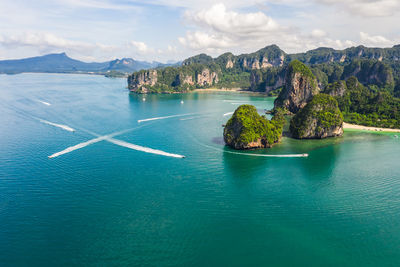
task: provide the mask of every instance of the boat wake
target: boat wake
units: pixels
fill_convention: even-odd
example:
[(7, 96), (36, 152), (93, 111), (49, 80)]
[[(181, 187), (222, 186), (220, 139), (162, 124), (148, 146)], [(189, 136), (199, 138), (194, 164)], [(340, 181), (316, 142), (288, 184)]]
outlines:
[(190, 118), (185, 118), (179, 119), (182, 121), (190, 120), (195, 119), (200, 117), (188, 117)]
[(237, 152), (225, 150), (214, 147), (208, 145), (202, 144), (196, 141), (199, 144), (205, 147), (218, 151), (225, 153), (241, 155), (247, 156), (260, 157), (264, 157), (283, 158), (299, 158), (308, 157), (309, 155), (305, 153), (301, 154), (255, 154), (251, 153)]
[(120, 140), (119, 140), (112, 138), (106, 138), (105, 140), (112, 143), (117, 145), (135, 150), (153, 154), (155, 154), (169, 157), (180, 158), (184, 158), (185, 156), (177, 154), (170, 153), (160, 150), (150, 148), (137, 145), (133, 144)]
[(96, 138), (85, 142), (77, 144), (77, 145), (69, 147), (59, 152), (53, 154), (47, 157), (52, 158), (54, 158), (71, 152), (87, 146), (101, 141), (106, 139), (106, 137), (104, 136)]
[(38, 119), (40, 122), (53, 126), (57, 127), (70, 132), (75, 132), (75, 129), (72, 128), (66, 125), (54, 123), (46, 120), (40, 119)]
[(223, 114), (223, 116), (226, 116), (231, 115), (235, 112), (230, 112)]
[(71, 152), (102, 141), (106, 141), (117, 145), (135, 150), (144, 152), (154, 154), (170, 157), (179, 158), (184, 158), (185, 156), (177, 154), (167, 152), (160, 150), (150, 148), (137, 145), (120, 140), (113, 138), (114, 137), (134, 130), (143, 127), (141, 126), (129, 129), (109, 134), (109, 135), (100, 136), (97, 134), (87, 130), (82, 130), (97, 137), (93, 139), (78, 144), (67, 148), (61, 151), (48, 156), (50, 158), (54, 158)]
[(148, 121), (159, 120), (171, 118), (177, 117), (181, 117), (186, 116), (193, 115), (196, 113), (186, 113), (188, 114), (183, 114), (175, 115), (160, 117), (149, 118), (136, 121), (139, 123)]
[(47, 106), (50, 106), (51, 104), (47, 102), (41, 100), (37, 100), (38, 102), (43, 104)]
[(276, 154), (257, 154), (245, 153), (229, 151), (222, 151), (225, 153), (235, 154), (242, 155), (250, 156), (263, 157), (268, 157), (285, 158), (295, 158), (308, 157), (309, 155), (305, 153), (303, 154), (280, 154), (282, 155)]

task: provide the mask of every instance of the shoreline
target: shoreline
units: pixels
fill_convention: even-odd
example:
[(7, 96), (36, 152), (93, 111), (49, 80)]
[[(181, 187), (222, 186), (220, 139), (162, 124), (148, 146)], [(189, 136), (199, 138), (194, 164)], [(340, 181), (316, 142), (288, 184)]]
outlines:
[(191, 91), (196, 92), (206, 92), (210, 91), (208, 92), (221, 91), (231, 91), (235, 92), (246, 91), (241, 88), (203, 88), (199, 89), (195, 89)]
[(400, 129), (382, 128), (378, 127), (374, 127), (359, 125), (343, 122), (343, 129), (346, 130), (346, 129), (357, 130), (373, 132), (385, 132), (400, 133)]
[(269, 96), (265, 93), (261, 92), (257, 92), (241, 89), (243, 88), (204, 88), (200, 89), (195, 89), (187, 92), (193, 92), (191, 93), (199, 92), (197, 93), (206, 92), (204, 93), (211, 92), (227, 92), (242, 93), (258, 95), (268, 97), (272, 97), (274, 96)]

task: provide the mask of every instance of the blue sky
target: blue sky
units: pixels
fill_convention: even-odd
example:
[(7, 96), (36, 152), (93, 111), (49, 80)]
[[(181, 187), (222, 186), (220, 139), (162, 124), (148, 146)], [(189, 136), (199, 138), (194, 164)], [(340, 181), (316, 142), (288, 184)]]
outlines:
[(361, 44), (376, 47), (390, 47), (400, 42), (400, 0), (394, 0), (228, 0), (213, 1), (175, 0), (60, 0), (56, 1), (46, 0), (0, 0), (0, 59), (20, 58), (51, 53), (65, 52), (72, 57), (86, 61), (103, 61), (116, 58), (129, 57), (141, 60), (155, 61), (181, 60), (187, 57), (204, 52), (213, 56), (229, 51), (236, 54), (252, 52), (271, 44), (276, 44), (288, 53), (301, 52), (321, 46), (326, 46), (340, 49)]

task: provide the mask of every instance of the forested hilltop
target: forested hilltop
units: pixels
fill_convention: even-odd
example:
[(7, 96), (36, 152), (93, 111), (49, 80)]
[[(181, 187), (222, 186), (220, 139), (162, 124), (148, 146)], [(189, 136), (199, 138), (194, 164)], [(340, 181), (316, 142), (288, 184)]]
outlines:
[(316, 85), (320, 90), (337, 98), (339, 106), (343, 113), (345, 121), (370, 126), (390, 127), (391, 128), (400, 127), (400, 83), (400, 44), (390, 48), (369, 48), (362, 46), (354, 47), (343, 50), (336, 50), (329, 48), (320, 48), (303, 53), (293, 54), (288, 54), (275, 45), (270, 45), (254, 53), (236, 56), (231, 53), (225, 53), (216, 58), (201, 54), (184, 60), (181, 66), (146, 70), (133, 73), (128, 78), (128, 85), (130, 90), (137, 93), (163, 93), (186, 92), (198, 88), (239, 88), (246, 90), (265, 93), (271, 96), (278, 96), (281, 90), (288, 85), (289, 63), (295, 61), (304, 63), (316, 79)]
[(240, 88), (247, 90), (262, 92), (272, 95), (277, 95), (284, 82), (286, 67), (290, 62), (296, 59), (306, 64), (312, 71), (317, 78), (319, 86), (324, 88), (330, 83), (341, 80), (345, 80), (354, 75), (363, 85), (384, 88), (388, 91), (400, 96), (400, 45), (389, 48), (369, 48), (362, 46), (354, 47), (343, 50), (336, 50), (329, 48), (320, 48), (303, 53), (295, 54), (287, 54), (276, 45), (270, 45), (254, 53), (236, 56), (231, 53), (225, 53), (214, 59), (204, 53), (184, 60), (181, 66), (139, 71), (129, 76), (128, 81), (130, 90), (140, 93), (165, 92), (183, 92), (198, 88), (214, 87), (219, 88)]

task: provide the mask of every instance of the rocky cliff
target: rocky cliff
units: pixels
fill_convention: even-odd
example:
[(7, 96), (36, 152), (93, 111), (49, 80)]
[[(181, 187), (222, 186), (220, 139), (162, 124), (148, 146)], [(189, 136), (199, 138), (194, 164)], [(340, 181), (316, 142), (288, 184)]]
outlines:
[(307, 102), (311, 100), (313, 96), (319, 93), (320, 89), (318, 86), (316, 78), (309, 68), (298, 60), (295, 60), (290, 63), (286, 72), (285, 83), (283, 88), (278, 97), (275, 101), (275, 107), (284, 108), (293, 113), (296, 113), (307, 104)]
[[(331, 83), (342, 80), (346, 80), (353, 75), (365, 86), (376, 86), (392, 92), (396, 89), (396, 94), (400, 96), (400, 45), (392, 48), (367, 48), (362, 46), (349, 48), (344, 50), (336, 50), (329, 48), (320, 48), (303, 53), (295, 54), (287, 54), (275, 45), (271, 45), (249, 54), (234, 55), (230, 53), (225, 53), (216, 58), (203, 54), (191, 57), (183, 61), (181, 66), (173, 68), (157, 68), (157, 82), (152, 86), (140, 80), (135, 82), (135, 78), (141, 78), (141, 75), (132, 75), (128, 81), (130, 86), (134, 91), (143, 92), (135, 88), (142, 85), (147, 91), (158, 92), (182, 92), (197, 88), (213, 87), (222, 88), (236, 88), (249, 89), (253, 91), (264, 92), (272, 96), (278, 95), (280, 88), (313, 87), (314, 79), (309, 77), (304, 80), (300, 74), (296, 74), (292, 77), (287, 66), (292, 62), (302, 62), (310, 68), (317, 81), (317, 88), (324, 89)], [(312, 90), (302, 90), (306, 95), (296, 94), (300, 99), (292, 99), (294, 103), (285, 103), (285, 105), (293, 106), (295, 111), (306, 103), (300, 98), (304, 97), (307, 101), (315, 93), (309, 94)], [(287, 95), (284, 100), (290, 101)]]
[(236, 56), (231, 53), (225, 53), (214, 59), (206, 54), (200, 54), (189, 58), (183, 61), (183, 65), (187, 66), (193, 64), (211, 64), (213, 63), (219, 65), (223, 69), (239, 69), (243, 71), (247, 70), (258, 69), (265, 69), (271, 67), (283, 66), (286, 58), (286, 53), (279, 48), (279, 47), (275, 45), (271, 45), (261, 49), (253, 53), (247, 54), (243, 54)]
[(282, 135), (282, 125), (279, 121), (269, 120), (259, 115), (255, 107), (250, 105), (241, 105), (236, 110), (233, 115), (228, 121), (224, 129), (224, 140), (227, 145), (235, 149), (241, 149), (264, 148), (270, 147), (275, 143), (279, 142)]
[(374, 84), (381, 87), (394, 87), (394, 79), (392, 70), (389, 65), (377, 60), (353, 60), (351, 63), (345, 66), (344, 71), (342, 77), (343, 80), (347, 80), (349, 77), (354, 76), (363, 84)]
[(208, 69), (206, 68), (201, 71), (201, 72), (197, 74), (197, 85), (202, 86), (208, 86), (218, 83), (218, 75), (216, 72), (212, 72)]
[(218, 70), (213, 70), (202, 65), (198, 64), (187, 66), (182, 66), (177, 68), (171, 67), (142, 71), (134, 73), (128, 77), (128, 86), (131, 91), (139, 93), (173, 92), (183, 92), (191, 89), (198, 88), (208, 87), (218, 83), (219, 76), (218, 74)]
[(324, 94), (318, 94), (301, 110), (295, 115), (291, 121), (290, 128), (291, 133), (294, 138), (303, 139), (318, 139), (343, 135), (343, 116), (338, 106), (338, 102), (331, 96)]
[(347, 88), (346, 81), (341, 80), (330, 84), (327, 87), (323, 92), (323, 93), (336, 97), (342, 97), (345, 95)]
[(157, 82), (158, 75), (157, 70), (144, 70), (146, 71), (142, 71), (134, 73), (128, 77), (128, 86), (131, 91), (138, 92), (146, 93), (148, 92), (150, 87), (155, 85)]
[(270, 68), (263, 70), (252, 70), (250, 74), (250, 91), (256, 91), (265, 93), (268, 95), (276, 95), (276, 90), (280, 88), (284, 85), (285, 79), (286, 69), (282, 67), (277, 68)]

